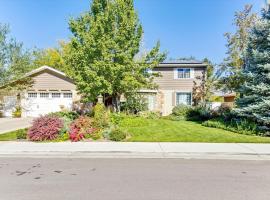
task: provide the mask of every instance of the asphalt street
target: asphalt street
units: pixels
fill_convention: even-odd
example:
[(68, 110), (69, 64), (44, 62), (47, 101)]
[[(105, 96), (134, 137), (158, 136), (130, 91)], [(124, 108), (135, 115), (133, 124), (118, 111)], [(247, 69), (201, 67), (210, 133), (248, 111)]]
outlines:
[(269, 200), (270, 194), (270, 161), (251, 161), (229, 160), (163, 159), (103, 159), (83, 158), (79, 159), (63, 158), (0, 158), (0, 200), (90, 200), (88, 199), (98, 200), (188, 200)]

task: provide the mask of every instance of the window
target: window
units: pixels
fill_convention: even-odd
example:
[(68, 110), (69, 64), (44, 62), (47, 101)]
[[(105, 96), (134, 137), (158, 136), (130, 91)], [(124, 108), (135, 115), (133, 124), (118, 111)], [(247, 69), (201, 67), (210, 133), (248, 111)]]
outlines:
[(190, 74), (190, 70), (191, 72), (190, 68), (179, 68), (181, 69), (177, 69), (177, 78), (181, 79), (182, 78), (190, 78), (191, 77)]
[(187, 93), (181, 92), (180, 93), (176, 93), (176, 105), (183, 104), (187, 105), (191, 105), (191, 100), (192, 102), (191, 97), (191, 93)]
[(37, 93), (28, 93), (28, 98), (37, 98)]
[(66, 98), (72, 98), (72, 93), (63, 93), (63, 97)]
[(52, 98), (60, 98), (61, 97), (61, 93), (52, 93)]
[(49, 98), (49, 93), (40, 93), (40, 98)]

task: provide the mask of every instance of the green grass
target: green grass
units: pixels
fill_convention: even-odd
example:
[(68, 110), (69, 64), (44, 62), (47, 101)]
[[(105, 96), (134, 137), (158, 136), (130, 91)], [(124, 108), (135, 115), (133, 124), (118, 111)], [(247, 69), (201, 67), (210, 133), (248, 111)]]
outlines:
[(162, 119), (147, 119), (136, 117), (126, 117), (120, 124), (121, 129), (126, 130), (131, 136), (127, 141), (140, 142), (200, 142), (223, 143), (270, 143), (270, 137), (249, 136), (215, 128), (204, 127), (199, 123), (188, 121), (174, 121)]
[(20, 129), (13, 131), (2, 134), (0, 134), (0, 141), (13, 141), (19, 139), (25, 139), (26, 135), (27, 129)]
[(8, 141), (17, 140), (16, 131), (11, 131), (13, 132), (9, 132), (2, 134), (0, 134), (0, 141)]

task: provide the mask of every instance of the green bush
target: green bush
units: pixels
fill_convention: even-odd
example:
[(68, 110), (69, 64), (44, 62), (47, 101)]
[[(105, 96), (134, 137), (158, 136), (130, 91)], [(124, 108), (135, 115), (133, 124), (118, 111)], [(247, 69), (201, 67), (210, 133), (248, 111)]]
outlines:
[(68, 133), (70, 131), (70, 127), (71, 123), (75, 120), (73, 120), (66, 116), (62, 117), (59, 118), (63, 120), (63, 126), (60, 131), (60, 135), (62, 135)]
[(103, 128), (108, 126), (109, 124), (109, 114), (104, 105), (105, 104), (99, 103), (98, 102), (95, 106), (93, 112), (94, 110), (94, 125), (99, 128)]
[(127, 135), (126, 133), (118, 128), (114, 128), (116, 129), (112, 129), (109, 135), (109, 139), (113, 141), (121, 141), (125, 139), (126, 139)]
[(211, 109), (204, 105), (201, 105), (193, 107), (182, 104), (179, 105), (173, 108), (172, 113), (169, 118), (169, 119), (177, 121), (180, 120), (201, 121), (204, 121), (210, 119), (212, 116)]
[(126, 101), (121, 104), (121, 111), (123, 111), (130, 114), (136, 114), (142, 111), (146, 111), (147, 109), (147, 100), (145, 96), (145, 95), (135, 92), (131, 92), (133, 93), (126, 94)]
[(27, 129), (20, 129), (16, 131), (16, 138), (19, 139), (27, 139)]
[(72, 120), (74, 120), (78, 118), (79, 116), (79, 114), (77, 112), (73, 111), (61, 111), (57, 112), (49, 113), (48, 116), (52, 116), (62, 118), (66, 118)]
[(110, 122), (115, 125), (121, 124), (119, 123), (127, 116), (125, 114), (119, 113), (110, 113)]
[(235, 132), (242, 134), (249, 135), (264, 135), (264, 133), (259, 131), (259, 127), (258, 126), (255, 122), (245, 119), (233, 119), (230, 121), (226, 121), (222, 118), (217, 118), (219, 119), (214, 119), (203, 122), (202, 125), (208, 127), (218, 128), (230, 131)]
[(172, 115), (180, 117), (178, 118), (180, 119), (186, 119), (187, 114), (192, 108), (191, 106), (183, 105), (185, 104), (181, 104), (176, 106), (175, 106), (172, 111)]
[(186, 114), (186, 119), (192, 121), (203, 121), (208, 120), (212, 118), (212, 113), (210, 108), (206, 106), (200, 105), (198, 106), (192, 107), (191, 110), (190, 108)]

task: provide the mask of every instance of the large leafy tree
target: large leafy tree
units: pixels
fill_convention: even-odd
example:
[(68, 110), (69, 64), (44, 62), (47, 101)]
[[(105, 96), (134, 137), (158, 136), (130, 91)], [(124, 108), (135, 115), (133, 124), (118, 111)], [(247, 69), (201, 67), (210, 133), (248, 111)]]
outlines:
[[(20, 79), (26, 72), (30, 71), (33, 67), (31, 64), (31, 53), (23, 48), (23, 44), (18, 42), (13, 38), (9, 34), (9, 29), (8, 25), (4, 25), (0, 24), (0, 96), (4, 94), (5, 92), (9, 92), (13, 90), (18, 91), (28, 86), (32, 82), (28, 79), (24, 78)], [(12, 84), (7, 85), (5, 84), (12, 82)], [(1, 86), (6, 85), (5, 88)]]
[(246, 59), (245, 51), (247, 47), (247, 44), (250, 31), (256, 22), (258, 17), (256, 13), (252, 13), (252, 5), (246, 5), (244, 9), (235, 13), (233, 25), (235, 25), (236, 31), (233, 33), (226, 33), (224, 34), (227, 40), (227, 56), (224, 61), (221, 65), (221, 70), (223, 73), (223, 78), (220, 79), (221, 86), (226, 90), (230, 91), (235, 90), (242, 84), (244, 80), (241, 76), (241, 70), (245, 67), (246, 63), (245, 59)]
[(69, 75), (71, 74), (72, 70), (65, 64), (64, 55), (68, 53), (68, 49), (69, 45), (63, 41), (60, 41), (59, 43), (59, 47), (55, 48), (42, 49), (34, 50), (33, 53), (33, 66), (36, 68), (46, 65), (54, 68), (64, 72)]
[(243, 76), (245, 80), (244, 84), (240, 87), (239, 92), (243, 93), (243, 98), (238, 99), (237, 104), (239, 108), (236, 110), (239, 115), (249, 118), (267, 125), (270, 125), (270, 112), (269, 114), (270, 106), (270, 41), (270, 9), (266, 10), (263, 10), (262, 17), (256, 24), (251, 33), (247, 44), (246, 59), (246, 66), (243, 73)]
[(66, 61), (69, 66), (73, 68), (75, 73), (74, 77), (78, 89), (85, 101), (94, 101), (99, 94), (107, 95), (113, 99), (114, 109), (119, 110), (120, 95), (139, 90), (144, 87), (154, 87), (152, 74), (144, 72), (154, 67), (165, 58), (165, 54), (159, 52), (159, 43), (148, 53), (139, 59), (134, 59), (139, 52), (143, 33), (143, 29), (135, 10), (133, 0), (93, 0), (90, 10), (79, 17), (70, 21), (70, 29), (73, 34), (71, 40), (69, 53), (66, 57)]

